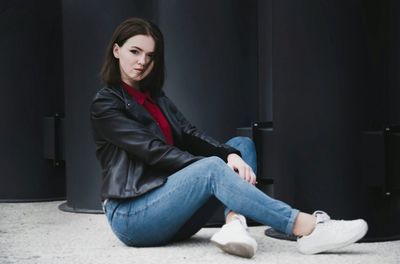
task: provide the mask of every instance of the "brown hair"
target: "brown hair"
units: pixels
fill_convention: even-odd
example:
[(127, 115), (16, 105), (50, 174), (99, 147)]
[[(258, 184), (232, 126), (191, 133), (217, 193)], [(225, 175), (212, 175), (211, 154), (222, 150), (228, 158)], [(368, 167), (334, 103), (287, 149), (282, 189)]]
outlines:
[(120, 85), (121, 81), (121, 77), (118, 60), (113, 56), (113, 47), (115, 43), (121, 46), (130, 38), (136, 35), (144, 35), (151, 36), (155, 42), (155, 51), (153, 56), (154, 66), (152, 70), (147, 77), (140, 81), (140, 89), (144, 91), (149, 91), (152, 96), (157, 96), (161, 91), (164, 81), (165, 70), (164, 59), (164, 43), (163, 36), (159, 28), (151, 22), (147, 20), (139, 18), (129, 18), (121, 23), (115, 30), (107, 47), (105, 57), (100, 74), (103, 82), (107, 85), (111, 87)]

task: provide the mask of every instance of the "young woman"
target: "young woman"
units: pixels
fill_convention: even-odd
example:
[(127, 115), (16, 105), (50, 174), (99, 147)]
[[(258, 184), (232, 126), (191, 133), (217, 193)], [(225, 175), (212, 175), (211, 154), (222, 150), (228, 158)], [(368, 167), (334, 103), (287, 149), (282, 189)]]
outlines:
[(103, 170), (103, 178), (101, 194), (104, 201), (104, 210), (113, 232), (126, 245), (139, 247), (164, 245), (170, 242), (187, 239), (198, 231), (213, 214), (220, 202), (225, 205), (226, 223), (210, 240), (223, 250), (231, 254), (251, 258), (257, 250), (257, 242), (247, 233), (245, 216), (288, 234), (293, 234), (299, 237), (297, 241), (299, 251), (306, 254), (313, 254), (346, 246), (362, 238), (368, 232), (365, 220), (341, 221), (331, 220), (326, 213), (318, 211), (311, 215), (299, 211), (280, 201), (271, 198), (256, 188), (254, 145), (250, 139), (241, 137), (235, 138), (223, 144), (208, 136), (191, 124), (164, 93), (162, 89), (164, 78), (164, 45), (162, 33), (155, 25), (148, 21), (137, 18), (131, 18), (120, 24), (116, 29), (107, 48), (101, 75), (106, 86), (96, 94), (91, 107), (91, 118), (97, 149), (96, 153)]

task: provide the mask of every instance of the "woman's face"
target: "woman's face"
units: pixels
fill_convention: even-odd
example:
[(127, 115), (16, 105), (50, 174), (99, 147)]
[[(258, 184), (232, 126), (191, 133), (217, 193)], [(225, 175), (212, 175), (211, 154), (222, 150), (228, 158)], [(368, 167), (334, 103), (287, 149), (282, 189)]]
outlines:
[(144, 35), (137, 35), (128, 39), (121, 47), (114, 43), (113, 51), (114, 57), (119, 60), (119, 64), (121, 76), (122, 81), (134, 87), (138, 88), (138, 82), (146, 77), (150, 73), (154, 66), (153, 56), (155, 48), (155, 43), (154, 39), (150, 36)]

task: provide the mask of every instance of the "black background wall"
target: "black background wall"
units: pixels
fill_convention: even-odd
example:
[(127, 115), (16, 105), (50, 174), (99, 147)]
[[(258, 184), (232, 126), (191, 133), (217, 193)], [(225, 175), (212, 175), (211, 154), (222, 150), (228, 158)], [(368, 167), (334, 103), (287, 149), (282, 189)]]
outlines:
[(367, 28), (363, 23), (365, 18), (362, 1), (308, 1), (306, 6), (302, 2), (284, 1), (275, 1), (273, 7), (274, 20), (273, 33), (273, 67), (274, 71), (273, 96), (273, 111), (274, 129), (277, 135), (276, 140), (281, 143), (276, 151), (281, 167), (278, 184), (282, 184), (286, 188), (277, 188), (277, 195), (283, 197), (303, 210), (312, 211), (318, 208), (325, 208), (334, 215), (353, 216), (351, 206), (345, 206), (351, 200), (357, 206), (362, 204), (360, 192), (366, 191), (363, 187), (363, 176), (358, 172), (361, 161), (361, 134), (368, 124), (368, 116), (364, 115), (366, 107), (364, 99), (371, 88), (366, 77), (371, 74), (369, 56), (367, 56)]
[(272, 23), (273, 117), (273, 161), (269, 170), (272, 174), (276, 196), (303, 210), (310, 212), (322, 207), (336, 217), (347, 219), (363, 217), (370, 223), (369, 236), (390, 236), (400, 231), (395, 223), (399, 218), (398, 197), (399, 185), (387, 186), (388, 182), (395, 183), (399, 176), (398, 171), (392, 169), (388, 170), (387, 162), (399, 163), (399, 155), (388, 154), (388, 148), (393, 148), (399, 134), (393, 133), (392, 145), (388, 145), (384, 130), (395, 124), (399, 124), (398, 111), (399, 90), (397, 85), (398, 53), (394, 46), (397, 40), (398, 19), (395, 13), (399, 6), (393, 1), (314, 1), (273, 1), (271, 6), (273, 18)]
[(400, 41), (400, 18), (398, 14), (400, 7), (400, 3), (393, 0), (381, 5), (384, 5), (384, 12), (381, 18), (383, 23), (379, 30), (378, 34), (383, 31), (382, 36), (381, 50), (383, 54), (383, 62), (381, 62), (382, 68), (380, 73), (386, 87), (384, 90), (384, 99), (386, 122), (390, 124), (392, 123), (399, 124), (400, 122), (400, 80), (399, 72), (400, 64), (400, 53), (399, 49)]
[(44, 200), (65, 197), (65, 174), (63, 166), (56, 167), (51, 160), (45, 159), (44, 138), (44, 117), (52, 117), (57, 113), (64, 113), (62, 61), (62, 32), (61, 1), (26, 1), (1, 1), (0, 6), (0, 87), (1, 91), (0, 102), (0, 118), (1, 122), (0, 135), (0, 201)]
[(158, 1), (158, 19), (159, 25), (165, 36), (166, 46), (166, 55), (167, 77), (165, 88), (168, 95), (175, 100), (185, 115), (199, 127), (220, 140), (225, 141), (234, 136), (236, 127), (249, 126), (251, 121), (257, 119), (258, 111), (258, 99), (257, 34), (257, 1), (234, 1), (230, 0), (216, 1), (193, 1), (175, 0), (173, 1)]

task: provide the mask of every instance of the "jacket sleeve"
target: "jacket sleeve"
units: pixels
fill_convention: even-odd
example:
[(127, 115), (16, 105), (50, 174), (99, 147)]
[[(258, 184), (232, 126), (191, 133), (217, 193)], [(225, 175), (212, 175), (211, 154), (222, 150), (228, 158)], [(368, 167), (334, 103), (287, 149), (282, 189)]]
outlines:
[(139, 122), (128, 117), (120, 103), (114, 99), (107, 96), (98, 95), (93, 102), (91, 108), (91, 118), (92, 126), (99, 138), (109, 142), (123, 149), (135, 157), (141, 160), (147, 164), (165, 170), (174, 172), (202, 158), (165, 143), (146, 127)]
[(240, 151), (228, 145), (219, 142), (213, 138), (209, 136), (204, 132), (200, 130), (188, 121), (184, 116), (171, 101), (167, 99), (173, 110), (180, 125), (182, 133), (183, 141), (184, 143), (182, 147), (190, 152), (195, 155), (208, 156), (217, 156), (226, 161), (229, 154), (233, 153), (241, 155)]

